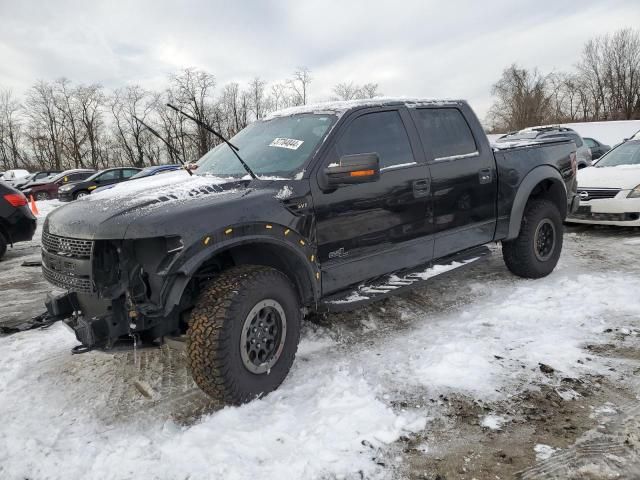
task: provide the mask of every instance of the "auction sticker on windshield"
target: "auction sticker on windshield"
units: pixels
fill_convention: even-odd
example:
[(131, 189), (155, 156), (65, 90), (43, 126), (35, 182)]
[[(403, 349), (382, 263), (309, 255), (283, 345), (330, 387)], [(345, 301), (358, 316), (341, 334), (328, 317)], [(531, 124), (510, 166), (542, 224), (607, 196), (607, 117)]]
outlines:
[(289, 149), (296, 150), (304, 143), (304, 141), (295, 139), (281, 138), (275, 138), (269, 145), (269, 146)]

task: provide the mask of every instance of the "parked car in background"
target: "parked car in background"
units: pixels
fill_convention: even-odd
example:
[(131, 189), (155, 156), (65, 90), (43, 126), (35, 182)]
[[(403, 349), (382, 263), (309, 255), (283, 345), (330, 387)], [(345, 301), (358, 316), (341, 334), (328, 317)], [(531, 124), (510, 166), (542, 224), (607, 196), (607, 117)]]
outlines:
[(74, 169), (67, 170), (51, 177), (47, 177), (39, 182), (31, 182), (20, 189), (29, 199), (32, 195), (35, 200), (45, 200), (57, 198), (59, 189), (63, 185), (85, 180), (97, 171), (90, 169)]
[[(130, 180), (134, 180), (136, 179), (143, 178), (173, 171), (178, 170), (183, 167), (176, 164), (169, 165), (160, 165), (147, 167), (143, 169), (139, 172), (131, 177)], [(113, 188), (116, 184), (112, 184), (110, 185), (102, 186), (94, 190), (93, 194), (94, 193), (105, 190)]]
[(48, 178), (56, 175), (62, 171), (60, 170), (50, 170), (46, 171), (39, 171), (30, 174), (24, 177), (13, 182), (13, 186), (20, 190), (29, 184), (37, 182), (43, 181)]
[(640, 132), (630, 139), (618, 145), (603, 156), (594, 167), (581, 170), (578, 174), (578, 193), (580, 197), (580, 205), (577, 212), (570, 214), (566, 221), (574, 223), (599, 224), (622, 226), (640, 226)]
[(29, 208), (27, 200), (23, 193), (14, 188), (4, 181), (0, 181), (0, 259), (5, 255), (8, 245), (13, 246), (14, 243), (31, 240), (36, 230), (36, 219)]
[(22, 169), (13, 169), (5, 172), (3, 176), (3, 180), (13, 186), (14, 183), (19, 180), (30, 175), (29, 171)]
[(605, 153), (612, 149), (611, 147), (600, 142), (593, 138), (587, 137), (583, 137), (585, 144), (590, 148), (591, 152), (592, 160), (598, 159)]
[(117, 183), (128, 180), (143, 169), (132, 167), (119, 167), (102, 170), (82, 181), (72, 183), (62, 186), (58, 190), (58, 197), (60, 201), (66, 202), (78, 199), (88, 195), (94, 190), (100, 187)]
[(570, 128), (557, 125), (550, 125), (548, 126), (541, 126), (531, 127), (515, 132), (511, 132), (496, 140), (496, 143), (531, 141), (551, 139), (564, 137), (573, 140), (577, 147), (576, 156), (578, 170), (592, 165), (591, 149), (585, 143), (582, 137), (574, 130)]

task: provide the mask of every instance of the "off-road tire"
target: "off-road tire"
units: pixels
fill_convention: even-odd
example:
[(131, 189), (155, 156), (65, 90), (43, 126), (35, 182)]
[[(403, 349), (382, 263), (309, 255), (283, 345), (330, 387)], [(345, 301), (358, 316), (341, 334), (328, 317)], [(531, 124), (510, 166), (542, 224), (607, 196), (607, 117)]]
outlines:
[[(293, 363), (299, 340), (302, 315), (298, 296), (292, 282), (281, 272), (270, 267), (246, 265), (231, 268), (223, 272), (202, 290), (190, 317), (187, 344), (187, 363), (194, 381), (203, 391), (216, 400), (229, 404), (241, 404), (262, 396), (274, 390), (283, 382)], [(258, 374), (252, 373), (243, 363), (240, 344), (243, 326), (250, 311), (260, 302), (267, 299), (273, 299), (281, 305), (286, 317), (286, 333), (283, 349), (277, 361), (266, 373)]]
[(0, 230), (0, 260), (3, 258), (7, 250), (7, 241), (3, 233)]
[[(505, 263), (509, 270), (516, 275), (526, 278), (540, 278), (548, 275), (553, 271), (559, 259), (561, 253), (563, 240), (563, 220), (557, 206), (549, 200), (539, 199), (533, 199), (528, 202), (524, 212), (518, 237), (512, 240), (502, 242), (502, 250)], [(536, 232), (539, 226), (549, 220), (555, 229), (553, 249), (548, 258), (542, 261), (536, 256)]]

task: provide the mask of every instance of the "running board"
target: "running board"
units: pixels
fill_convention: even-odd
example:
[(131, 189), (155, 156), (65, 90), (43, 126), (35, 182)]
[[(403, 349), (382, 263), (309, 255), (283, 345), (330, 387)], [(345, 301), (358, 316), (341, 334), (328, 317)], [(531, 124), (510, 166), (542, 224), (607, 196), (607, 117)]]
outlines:
[(430, 279), (454, 270), (467, 267), (489, 257), (491, 251), (486, 245), (470, 249), (455, 255), (451, 256), (410, 269), (399, 271), (376, 279), (368, 283), (361, 284), (357, 287), (340, 291), (322, 299), (318, 305), (318, 311), (323, 312), (336, 312), (352, 310), (372, 302), (422, 286)]

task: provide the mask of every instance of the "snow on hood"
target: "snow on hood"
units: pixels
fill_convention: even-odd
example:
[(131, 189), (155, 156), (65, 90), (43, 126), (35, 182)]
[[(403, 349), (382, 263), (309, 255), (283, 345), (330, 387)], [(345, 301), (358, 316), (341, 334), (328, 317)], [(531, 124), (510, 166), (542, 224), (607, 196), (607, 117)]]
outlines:
[(172, 172), (128, 181), (117, 184), (112, 188), (97, 192), (85, 197), (80, 201), (87, 201), (91, 202), (126, 198), (134, 196), (141, 203), (156, 199), (161, 196), (170, 194), (172, 199), (179, 199), (186, 198), (199, 189), (230, 182), (238, 179), (195, 175), (191, 176), (184, 170)]
[(625, 190), (631, 189), (640, 184), (640, 165), (623, 165), (612, 167), (589, 167), (578, 170), (577, 178), (579, 188), (617, 188)]

